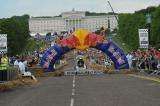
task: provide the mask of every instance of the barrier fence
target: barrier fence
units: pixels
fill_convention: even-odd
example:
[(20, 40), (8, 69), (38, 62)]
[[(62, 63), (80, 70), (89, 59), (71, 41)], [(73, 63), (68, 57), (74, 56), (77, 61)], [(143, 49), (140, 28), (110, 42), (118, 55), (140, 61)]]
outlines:
[(18, 76), (19, 72), (19, 70), (18, 66), (9, 66), (7, 72), (7, 79), (8, 81), (12, 80), (16, 80)]
[(88, 70), (90, 71), (87, 70), (85, 71), (65, 71), (64, 74), (66, 76), (81, 75), (102, 75), (105, 74), (101, 71), (92, 71)]
[(130, 68), (133, 69), (137, 70), (139, 72), (145, 72), (149, 74), (156, 74), (160, 75), (160, 64), (158, 64), (153, 61), (149, 61), (147, 62), (143, 60), (132, 60), (132, 64)]
[[(19, 73), (18, 66), (14, 66), (10, 65), (12, 66), (7, 67), (6, 74), (3, 74), (5, 76), (2, 76), (2, 73), (1, 71), (1, 76), (0, 81), (7, 81), (16, 80), (18, 76)], [(2, 79), (2, 77), (3, 77), (3, 78)]]

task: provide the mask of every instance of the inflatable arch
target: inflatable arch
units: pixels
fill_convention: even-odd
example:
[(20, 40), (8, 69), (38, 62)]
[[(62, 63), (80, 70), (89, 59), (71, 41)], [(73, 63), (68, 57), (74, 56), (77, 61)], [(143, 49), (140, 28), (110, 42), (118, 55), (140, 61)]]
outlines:
[(49, 72), (54, 70), (53, 66), (57, 59), (64, 54), (69, 51), (75, 49), (84, 50), (90, 47), (96, 48), (96, 49), (100, 50), (110, 57), (111, 59), (114, 63), (116, 69), (128, 69), (129, 67), (127, 59), (125, 55), (121, 49), (112, 42), (108, 42), (103, 39), (103, 36), (98, 35), (89, 33), (87, 30), (79, 30), (75, 32), (71, 35), (65, 38), (60, 41), (60, 44), (52, 46), (51, 48), (47, 50), (45, 54), (43, 56), (41, 62), (41, 66)]

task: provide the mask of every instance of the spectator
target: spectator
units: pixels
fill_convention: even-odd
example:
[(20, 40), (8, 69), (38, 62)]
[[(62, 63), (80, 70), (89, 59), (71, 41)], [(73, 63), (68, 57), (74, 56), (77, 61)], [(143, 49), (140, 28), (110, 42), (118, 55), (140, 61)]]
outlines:
[(25, 66), (23, 62), (22, 57), (19, 62), (19, 66), (18, 64), (19, 68), (20, 71), (22, 75), (23, 74), (25, 73)]
[(129, 63), (129, 68), (132, 68), (132, 60), (133, 56), (129, 53), (127, 55), (128, 65)]
[(14, 63), (16, 59), (16, 58), (17, 57), (14, 56), (10, 57), (10, 62), (9, 60), (10, 64), (14, 64)]
[(19, 64), (19, 56), (17, 54), (16, 59), (14, 62), (14, 66), (18, 66)]
[(25, 57), (21, 60), (23, 60), (23, 64), (25, 65), (25, 71), (28, 71), (28, 64), (27, 57)]
[(1, 63), (0, 61), (1, 65), (0, 63), (0, 69), (2, 77), (2, 81), (6, 81), (7, 79), (7, 72), (8, 62), (8, 58), (6, 54), (4, 54), (1, 59)]

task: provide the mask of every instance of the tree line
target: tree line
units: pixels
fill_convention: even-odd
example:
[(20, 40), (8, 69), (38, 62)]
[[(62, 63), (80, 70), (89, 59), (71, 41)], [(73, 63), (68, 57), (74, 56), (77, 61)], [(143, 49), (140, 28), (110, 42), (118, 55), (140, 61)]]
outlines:
[(13, 55), (20, 54), (23, 50), (26, 45), (29, 38), (30, 38), (29, 31), (29, 24), (28, 26), (29, 15), (25, 15), (21, 16), (14, 16), (10, 18), (6, 18), (0, 19), (0, 34), (7, 34), (7, 39), (8, 51), (8, 55)]
[(151, 34), (150, 38), (151, 42), (150, 43), (152, 47), (156, 47), (159, 48), (160, 46), (160, 5), (157, 7), (148, 7), (147, 9), (143, 9), (135, 12), (136, 13), (130, 14), (119, 14), (119, 34), (122, 38), (124, 42), (122, 42), (130, 46), (133, 50), (138, 48), (139, 46), (139, 40), (138, 29), (141, 29), (148, 28), (148, 26), (146, 22), (146, 14), (151, 14), (151, 21), (152, 19), (151, 26)]

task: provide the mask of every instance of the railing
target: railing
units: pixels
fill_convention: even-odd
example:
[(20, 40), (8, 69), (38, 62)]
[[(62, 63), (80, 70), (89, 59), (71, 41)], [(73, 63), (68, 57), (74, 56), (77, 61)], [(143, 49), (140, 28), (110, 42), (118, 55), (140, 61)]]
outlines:
[(19, 72), (18, 67), (19, 66), (11, 66), (7, 67), (7, 70), (1, 70), (0, 75), (0, 82), (7, 81), (16, 80), (18, 77)]
[(66, 76), (81, 75), (102, 75), (105, 74), (101, 71), (88, 70), (82, 71), (76, 71), (72, 70), (74, 71), (65, 71), (64, 74)]
[(7, 70), (7, 81), (16, 80), (18, 76), (19, 72), (19, 70), (18, 66), (12, 66), (12, 65), (8, 67)]
[(132, 61), (132, 65), (131, 69), (137, 70), (139, 72), (145, 72), (149, 74), (155, 74), (160, 75), (160, 63), (159, 65), (154, 63), (152, 62), (154, 61), (145, 62), (147, 61), (139, 60), (134, 60)]

